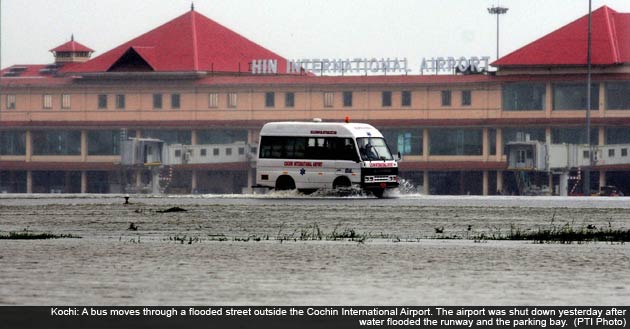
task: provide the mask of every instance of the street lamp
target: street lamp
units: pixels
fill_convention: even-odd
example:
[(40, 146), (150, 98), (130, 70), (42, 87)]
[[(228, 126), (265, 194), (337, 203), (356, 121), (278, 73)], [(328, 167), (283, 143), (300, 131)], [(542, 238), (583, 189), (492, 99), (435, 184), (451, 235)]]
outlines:
[(487, 8), (488, 12), (493, 15), (496, 15), (497, 19), (496, 30), (497, 28), (496, 39), (496, 59), (500, 58), (499, 57), (499, 16), (507, 13), (508, 9), (507, 7), (495, 6), (490, 7), (492, 8)]

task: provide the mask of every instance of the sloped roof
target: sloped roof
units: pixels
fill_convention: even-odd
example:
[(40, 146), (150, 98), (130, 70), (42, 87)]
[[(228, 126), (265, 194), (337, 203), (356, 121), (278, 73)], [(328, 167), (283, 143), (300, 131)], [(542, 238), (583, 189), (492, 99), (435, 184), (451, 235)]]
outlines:
[(86, 46), (74, 40), (74, 37), (71, 37), (71, 40), (57, 47), (50, 50), (52, 52), (93, 52), (95, 51)]
[(237, 33), (202, 15), (192, 10), (142, 35), (82, 64), (63, 68), (61, 72), (107, 72), (125, 54), (131, 49), (139, 56), (156, 72), (179, 72), (202, 71), (229, 72), (248, 72), (250, 62), (254, 59), (278, 59), (278, 73), (286, 73), (286, 59), (245, 38)]
[[(588, 14), (499, 59), (491, 64), (498, 67), (521, 66), (579, 66), (587, 64)], [(605, 5), (592, 12), (592, 65), (616, 65), (624, 63), (630, 63), (630, 13), (619, 13)]]

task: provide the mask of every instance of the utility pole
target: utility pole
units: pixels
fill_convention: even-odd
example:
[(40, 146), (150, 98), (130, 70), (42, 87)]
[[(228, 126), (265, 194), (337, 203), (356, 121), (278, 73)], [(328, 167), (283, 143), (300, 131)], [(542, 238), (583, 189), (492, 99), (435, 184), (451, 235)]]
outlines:
[(500, 15), (505, 14), (507, 13), (508, 9), (507, 7), (495, 6), (490, 7), (492, 8), (487, 8), (488, 12), (493, 15), (496, 15), (496, 59), (500, 58), (499, 57), (499, 19)]

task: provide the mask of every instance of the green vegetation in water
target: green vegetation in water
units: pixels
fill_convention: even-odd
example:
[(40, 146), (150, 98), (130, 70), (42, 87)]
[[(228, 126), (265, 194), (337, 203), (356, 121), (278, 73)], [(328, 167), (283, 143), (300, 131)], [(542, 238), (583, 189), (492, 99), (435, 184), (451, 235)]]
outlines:
[(36, 233), (26, 230), (20, 232), (11, 232), (7, 235), (0, 234), (0, 240), (31, 240), (50, 239), (73, 238), (80, 238), (82, 237), (70, 234), (63, 234), (41, 233)]

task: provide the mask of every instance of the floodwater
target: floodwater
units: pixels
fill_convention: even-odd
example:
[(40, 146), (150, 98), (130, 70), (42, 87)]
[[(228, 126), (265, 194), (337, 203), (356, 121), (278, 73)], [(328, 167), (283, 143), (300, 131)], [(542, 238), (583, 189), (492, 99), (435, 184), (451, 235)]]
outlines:
[[(130, 205), (124, 205), (122, 195), (32, 195), (0, 194), (0, 234), (27, 230), (36, 233), (70, 234), (82, 237), (45, 240), (0, 240), (0, 304), (5, 305), (619, 305), (627, 305), (630, 300), (630, 243), (537, 244), (530, 241), (487, 241), (474, 239), (482, 235), (505, 235), (512, 229), (527, 231), (567, 225), (578, 228), (594, 225), (599, 228), (630, 229), (630, 198), (493, 197), (399, 195), (393, 198), (302, 196), (288, 193), (266, 195), (215, 195), (168, 197), (131, 196)], [(184, 208), (185, 212), (158, 213), (173, 206)], [(132, 222), (138, 230), (128, 230)]]

